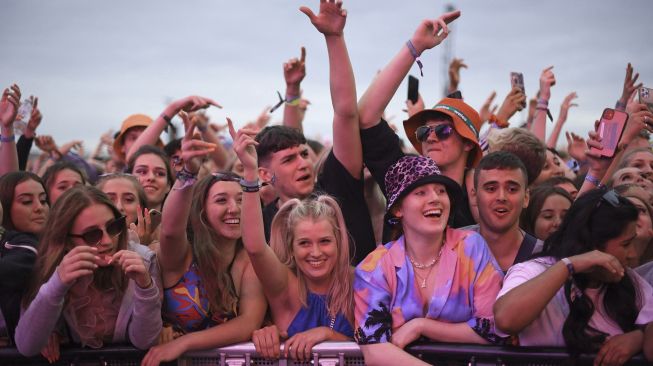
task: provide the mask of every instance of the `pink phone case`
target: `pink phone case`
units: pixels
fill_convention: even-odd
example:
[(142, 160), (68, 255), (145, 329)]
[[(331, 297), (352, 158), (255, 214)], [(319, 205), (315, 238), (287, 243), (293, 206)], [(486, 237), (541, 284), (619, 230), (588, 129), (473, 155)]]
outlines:
[(628, 114), (624, 112), (615, 110), (607, 107), (603, 112), (600, 122), (598, 133), (601, 138), (601, 142), (604, 148), (600, 150), (592, 148), (592, 151), (598, 152), (601, 156), (610, 158), (614, 156), (628, 119)]

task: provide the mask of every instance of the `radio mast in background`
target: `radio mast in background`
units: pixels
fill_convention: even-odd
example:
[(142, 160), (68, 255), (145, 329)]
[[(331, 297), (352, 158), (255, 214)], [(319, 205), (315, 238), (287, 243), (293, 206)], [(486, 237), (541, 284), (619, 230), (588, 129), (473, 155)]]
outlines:
[[(451, 62), (454, 56), (454, 41), (456, 32), (454, 31), (456, 22), (455, 21), (447, 25), (450, 31), (451, 31), (448, 37), (443, 43), (444, 48), (443, 49), (442, 57), (441, 70), (443, 90), (443, 96), (447, 96), (448, 92), (449, 80), (448, 69)], [(457, 10), (452, 4), (445, 4), (445, 12), (451, 12)]]

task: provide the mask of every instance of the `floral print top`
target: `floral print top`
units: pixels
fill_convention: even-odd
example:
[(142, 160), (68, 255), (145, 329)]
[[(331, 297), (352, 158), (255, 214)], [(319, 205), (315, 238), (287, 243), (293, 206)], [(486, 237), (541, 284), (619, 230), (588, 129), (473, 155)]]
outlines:
[(492, 343), (503, 343), (503, 339), (495, 334), (492, 308), (497, 295), (501, 287), (503, 276), (484, 239), (476, 232), (447, 228), (443, 252), (438, 265), (435, 269), (435, 285), (428, 301), (424, 301), (420, 293), (414, 271), (405, 250), (405, 240), (403, 236), (395, 241), (379, 247), (367, 256), (356, 268), (354, 281), (356, 341), (361, 345), (390, 342), (393, 332), (410, 320), (416, 318), (428, 318), (449, 323), (466, 323), (479, 335)]

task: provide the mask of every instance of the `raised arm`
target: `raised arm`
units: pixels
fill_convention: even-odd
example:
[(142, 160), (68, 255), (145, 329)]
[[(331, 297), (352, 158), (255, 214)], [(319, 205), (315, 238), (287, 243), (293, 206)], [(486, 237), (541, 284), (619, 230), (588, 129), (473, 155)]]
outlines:
[(348, 53), (343, 32), (345, 26), (347, 14), (346, 10), (342, 9), (342, 2), (333, 2), (321, 1), (319, 14), (315, 15), (309, 7), (300, 7), (301, 11), (308, 16), (311, 22), (320, 33), (324, 34), (328, 50), (330, 71), (330, 83), (331, 97), (334, 111), (333, 128), (333, 151), (335, 156), (353, 177), (359, 180), (362, 176), (362, 151), (358, 120), (358, 113), (354, 75)]
[(531, 130), (541, 141), (545, 142), (547, 112), (548, 110), (548, 104), (551, 94), (550, 88), (555, 85), (555, 76), (552, 70), (554, 66), (550, 66), (544, 69), (540, 77), (540, 87), (536, 110), (532, 125)]
[[(261, 282), (265, 293), (269, 299), (273, 299), (284, 293), (288, 287), (288, 280), (289, 270), (278, 258), (265, 239), (260, 196), (257, 190), (252, 192), (243, 192), (243, 196), (241, 212), (242, 238), (244, 247), (248, 254), (255, 272)], [(228, 126), (230, 134), (234, 142), (232, 147), (243, 165), (244, 171), (243, 175), (246, 182), (258, 184), (258, 163), (255, 147), (257, 143), (255, 139), (256, 133), (253, 129), (244, 128), (236, 132), (230, 119), (228, 119)]]
[[(403, 45), (398, 53), (382, 71), (376, 77), (361, 98), (358, 105), (360, 118), (360, 129), (370, 128), (378, 124), (385, 109), (415, 61), (414, 57), (407, 45)], [(425, 50), (433, 48), (442, 42), (448, 35), (447, 24), (460, 17), (460, 11), (454, 12), (446, 13), (436, 19), (422, 21), (410, 40), (417, 55), (421, 55)]]
[(299, 105), (301, 97), (301, 83), (306, 75), (305, 61), (306, 57), (306, 51), (304, 47), (301, 47), (301, 55), (299, 59), (294, 58), (283, 64), (284, 76), (286, 84), (286, 90), (284, 108), (283, 125), (303, 131), (302, 123), (304, 115), (300, 109)]
[(189, 112), (193, 112), (201, 109), (205, 109), (212, 105), (219, 108), (223, 108), (219, 104), (211, 99), (197, 96), (191, 96), (175, 101), (166, 107), (162, 113), (157, 117), (153, 123), (148, 126), (132, 145), (126, 155), (126, 161), (129, 161), (131, 155), (137, 151), (141, 146), (148, 145), (154, 145), (167, 125), (172, 119), (176, 115), (181, 111)]
[(637, 89), (639, 89), (644, 83), (635, 84), (639, 76), (639, 73), (635, 73), (633, 76), (634, 70), (632, 65), (628, 62), (622, 93), (622, 94), (616, 103), (615, 109), (622, 111), (626, 111), (627, 104)]
[(451, 62), (449, 66), (448, 72), (449, 76), (449, 83), (447, 91), (447, 94), (450, 94), (458, 90), (459, 90), (460, 76), (460, 69), (469, 67), (463, 62), (463, 59), (454, 58)]
[(214, 144), (215, 148), (209, 155), (220, 171), (221, 170), (225, 169), (229, 159), (229, 152), (225, 148), (214, 131), (210, 126), (210, 121), (208, 116), (203, 113), (199, 112), (194, 114), (192, 118), (196, 119), (196, 125), (201, 134), (202, 140)]
[(182, 158), (184, 162), (184, 167), (166, 198), (163, 208), (160, 237), (160, 249), (158, 257), (163, 276), (167, 272), (183, 273), (186, 269), (184, 266), (191, 247), (186, 235), (186, 229), (190, 213), (193, 192), (192, 185), (197, 176), (200, 166), (199, 157), (206, 155), (214, 149), (214, 145), (205, 141), (192, 139), (195, 125), (191, 122), (182, 141)]
[(17, 171), (19, 167), (13, 125), (19, 108), (21, 95), (19, 87), (14, 83), (12, 86), (4, 90), (0, 102), (0, 176), (10, 172)]
[(577, 94), (574, 91), (566, 96), (561, 106), (559, 115), (556, 123), (552, 132), (547, 141), (547, 147), (555, 148), (561, 131), (563, 126), (566, 121), (568, 116), (569, 108), (579, 106), (572, 101), (577, 98)]

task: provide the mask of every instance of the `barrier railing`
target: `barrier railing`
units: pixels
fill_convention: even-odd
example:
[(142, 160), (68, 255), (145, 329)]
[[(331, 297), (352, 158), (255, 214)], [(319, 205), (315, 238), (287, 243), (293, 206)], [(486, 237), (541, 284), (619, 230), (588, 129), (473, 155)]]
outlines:
[[(532, 347), (500, 347), (464, 344), (422, 343), (409, 346), (407, 351), (433, 365), (467, 365), (471, 366), (496, 365), (530, 365), (535, 366), (572, 365), (592, 365), (595, 355), (582, 355), (573, 361), (565, 350), (560, 348)], [(211, 365), (230, 366), (248, 366), (252, 365), (279, 366), (311, 365), (316, 366), (354, 366), (365, 365), (359, 346), (352, 342), (324, 342), (313, 347), (313, 356), (310, 361), (300, 362), (288, 359), (270, 360), (261, 358), (256, 352), (253, 343), (243, 343), (216, 349), (186, 353), (179, 360), (162, 365), (193, 366), (207, 366)], [(60, 360), (52, 365), (61, 366), (138, 366), (146, 352), (127, 346), (114, 346), (98, 350), (74, 348), (62, 348)], [(13, 348), (0, 349), (0, 365), (50, 365), (42, 356), (30, 358), (23, 357)], [(627, 363), (627, 365), (650, 365), (642, 356), (638, 355)]]

